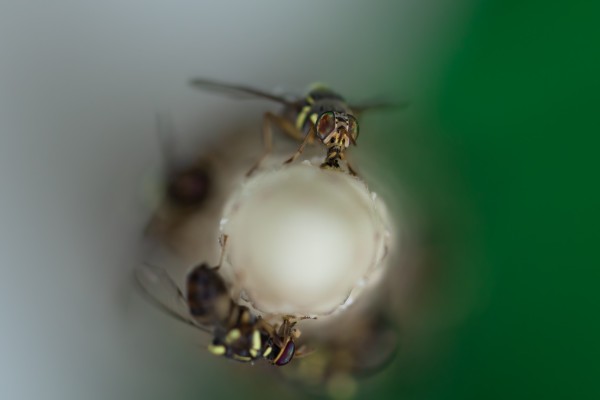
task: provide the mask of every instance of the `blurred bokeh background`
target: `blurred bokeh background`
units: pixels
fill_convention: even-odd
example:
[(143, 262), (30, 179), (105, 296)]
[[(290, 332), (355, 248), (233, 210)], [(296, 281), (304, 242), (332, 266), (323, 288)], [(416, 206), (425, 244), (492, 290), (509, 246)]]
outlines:
[(241, 119), (258, 126), (268, 103), (240, 101), (195, 92), (186, 85), (189, 78), (199, 76), (301, 92), (310, 82), (325, 81), (352, 100), (385, 96), (412, 102), (407, 112), (365, 116), (359, 146), (353, 153), (358, 167), (380, 171), (378, 183), (412, 202), (428, 281), (412, 310), (423, 318), (426, 350), (403, 348), (401, 356), (385, 373), (360, 384), (358, 398), (454, 399), (477, 398), (599, 398), (599, 322), (597, 231), (598, 222), (598, 110), (600, 89), (597, 17), (600, 7), (592, 2), (480, 1), (411, 0), (392, 2), (244, 2), (222, 3), (135, 1), (75, 2), (0, 1), (0, 257), (2, 275), (0, 279), (0, 397), (4, 399), (155, 399), (305, 397), (302, 393), (222, 360), (215, 360), (193, 345), (194, 336), (175, 329), (176, 322), (148, 307), (132, 293), (131, 272), (140, 254), (140, 234), (151, 215), (142, 198), (141, 181), (162, 163), (155, 116), (158, 111), (173, 116), (181, 159), (192, 156), (205, 144)]

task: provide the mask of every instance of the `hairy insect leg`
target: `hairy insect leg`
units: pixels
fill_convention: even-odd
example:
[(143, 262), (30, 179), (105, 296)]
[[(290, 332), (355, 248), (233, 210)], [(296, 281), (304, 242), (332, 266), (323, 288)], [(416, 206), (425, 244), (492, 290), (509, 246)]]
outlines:
[(261, 329), (266, 332), (276, 345), (280, 347), (283, 347), (283, 343), (280, 338), (275, 327), (261, 318), (261, 319), (258, 320), (256, 324), (258, 329)]
[(306, 344), (303, 344), (295, 351), (294, 358), (302, 358), (310, 355), (314, 353), (316, 349), (307, 346)]
[(279, 325), (278, 334), (279, 336), (284, 338), (290, 335), (291, 335), (291, 324), (289, 319), (285, 318), (284, 318), (283, 322), (280, 327)]
[(262, 126), (263, 135), (264, 153), (247, 173), (246, 176), (250, 176), (260, 165), (265, 158), (272, 152), (272, 126), (273, 124), (277, 126), (289, 135), (296, 138), (302, 135), (296, 128), (288, 119), (270, 112), (265, 112), (263, 119), (263, 128)]
[(270, 335), (275, 335), (275, 329), (270, 323), (266, 322), (263, 318), (259, 318), (256, 323), (256, 326), (260, 329), (264, 330), (266, 332)]
[(229, 235), (224, 234), (219, 238), (219, 242), (221, 246), (221, 252), (219, 262), (213, 269), (214, 270), (218, 270), (221, 266), (223, 263), (224, 258), (225, 254), (226, 246), (228, 239)]
[[(295, 327), (298, 321), (297, 318), (289, 316), (284, 316), (282, 325), (279, 328), (279, 333), (278, 331), (279, 336), (283, 338), (290, 337), (296, 339), (300, 337), (301, 331)], [(311, 317), (301, 317), (300, 320), (304, 319), (308, 319)]]
[(341, 158), (346, 161), (346, 165), (347, 165), (349, 172), (352, 176), (354, 176), (358, 177), (358, 176), (357, 172), (353, 169), (350, 163), (346, 158), (344, 154), (342, 152)]
[(358, 177), (358, 173), (353, 169), (349, 162), (347, 162), (347, 166), (349, 171), (352, 176), (354, 176)]
[(312, 141), (313, 140), (314, 132), (314, 126), (311, 125), (311, 127), (308, 133), (304, 138), (302, 142), (297, 150), (289, 159), (284, 162), (284, 164), (288, 164), (291, 163), (296, 160), (298, 156), (302, 153), (306, 144)]

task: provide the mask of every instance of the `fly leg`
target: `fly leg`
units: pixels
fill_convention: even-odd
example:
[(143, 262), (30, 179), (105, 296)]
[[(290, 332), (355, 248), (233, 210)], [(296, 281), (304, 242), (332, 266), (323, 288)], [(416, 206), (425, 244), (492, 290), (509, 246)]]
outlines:
[(349, 171), (352, 176), (358, 177), (358, 176), (357, 172), (353, 169), (349, 162), (347, 162), (347, 166)]
[(301, 133), (296, 128), (288, 119), (270, 112), (265, 112), (263, 120), (263, 128), (262, 126), (264, 149), (264, 153), (247, 173), (246, 176), (250, 176), (260, 165), (265, 158), (271, 153), (273, 148), (272, 143), (272, 125), (276, 125), (287, 134), (292, 137), (301, 137)]
[(272, 326), (272, 325), (261, 318), (257, 322), (257, 326), (259, 330), (263, 329), (262, 330), (267, 333), (269, 337), (273, 340), (274, 344), (278, 346), (278, 347), (282, 347), (283, 343), (277, 332), (277, 328)]
[(228, 239), (229, 235), (224, 234), (219, 238), (219, 242), (221, 246), (221, 253), (220, 257), (219, 262), (213, 269), (214, 270), (218, 270), (221, 266), (223, 262), (225, 254), (226, 246)]
[(289, 159), (284, 162), (284, 164), (287, 164), (291, 163), (296, 160), (298, 156), (302, 153), (307, 143), (312, 142), (314, 134), (314, 126), (311, 125), (311, 127), (308, 133), (304, 138), (302, 142), (297, 150)]
[(300, 358), (305, 357), (314, 353), (316, 349), (306, 346), (308, 345), (304, 344), (301, 346), (295, 351), (294, 358)]
[(349, 172), (352, 176), (358, 177), (358, 175), (356, 171), (354, 170), (350, 164), (350, 163), (346, 158), (343, 152), (341, 155), (341, 158), (346, 161), (346, 164), (348, 168)]

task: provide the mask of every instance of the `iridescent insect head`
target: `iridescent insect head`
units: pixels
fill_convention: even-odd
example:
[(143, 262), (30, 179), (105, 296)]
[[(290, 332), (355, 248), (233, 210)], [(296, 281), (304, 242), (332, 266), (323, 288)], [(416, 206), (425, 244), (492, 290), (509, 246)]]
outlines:
[(317, 120), (315, 129), (317, 137), (327, 148), (327, 156), (321, 167), (336, 169), (340, 169), (339, 161), (344, 159), (344, 150), (350, 146), (350, 144), (355, 145), (359, 132), (358, 122), (354, 116), (343, 112), (328, 111), (319, 115)]

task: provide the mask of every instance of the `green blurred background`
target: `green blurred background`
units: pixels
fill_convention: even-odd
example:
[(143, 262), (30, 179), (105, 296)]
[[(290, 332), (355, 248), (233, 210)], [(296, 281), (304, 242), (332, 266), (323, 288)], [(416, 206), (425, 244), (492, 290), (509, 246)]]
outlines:
[(73, 2), (64, 0), (50, 3), (0, 2), (0, 179), (4, 189), (0, 200), (1, 312), (0, 399), (26, 399), (303, 398), (307, 395), (255, 370), (211, 358), (169, 319), (147, 305), (131, 288), (131, 269), (138, 259), (140, 234), (151, 212), (140, 202), (139, 187), (151, 166), (161, 164), (155, 121), (156, 112), (172, 113), (181, 154), (195, 155), (200, 144), (243, 120), (259, 128), (265, 102), (241, 102), (197, 93), (185, 85), (193, 75), (263, 86), (300, 89), (312, 81), (325, 81), (353, 100), (382, 95), (410, 100), (411, 108), (399, 113), (365, 115), (359, 147), (351, 152), (359, 171), (379, 170), (379, 190), (389, 190), (412, 204), (418, 241), (425, 259), (423, 286), (411, 305), (412, 339), (402, 338), (400, 356), (388, 371), (361, 384), (357, 398), (410, 399), (600, 398), (598, 267), (598, 171), (600, 67), (598, 2), (475, 1), (275, 2), (220, 4), (144, 1)]
[[(600, 260), (597, 249), (600, 198), (598, 194), (599, 169), (597, 161), (600, 99), (599, 4), (592, 2), (481, 1), (475, 4), (464, 35), (443, 65), (438, 87), (432, 90), (431, 116), (436, 120), (435, 141), (445, 149), (475, 216), (474, 230), (463, 231), (478, 248), (471, 248), (460, 262), (477, 263), (484, 270), (485, 286), (476, 309), (459, 328), (453, 348), (437, 366), (437, 371), (421, 381), (406, 382), (399, 376), (368, 395), (380, 398), (482, 399), (533, 398), (600, 399), (600, 343), (600, 301), (598, 291)], [(430, 206), (443, 215), (444, 200), (436, 199)], [(423, 183), (421, 191), (443, 194)]]

